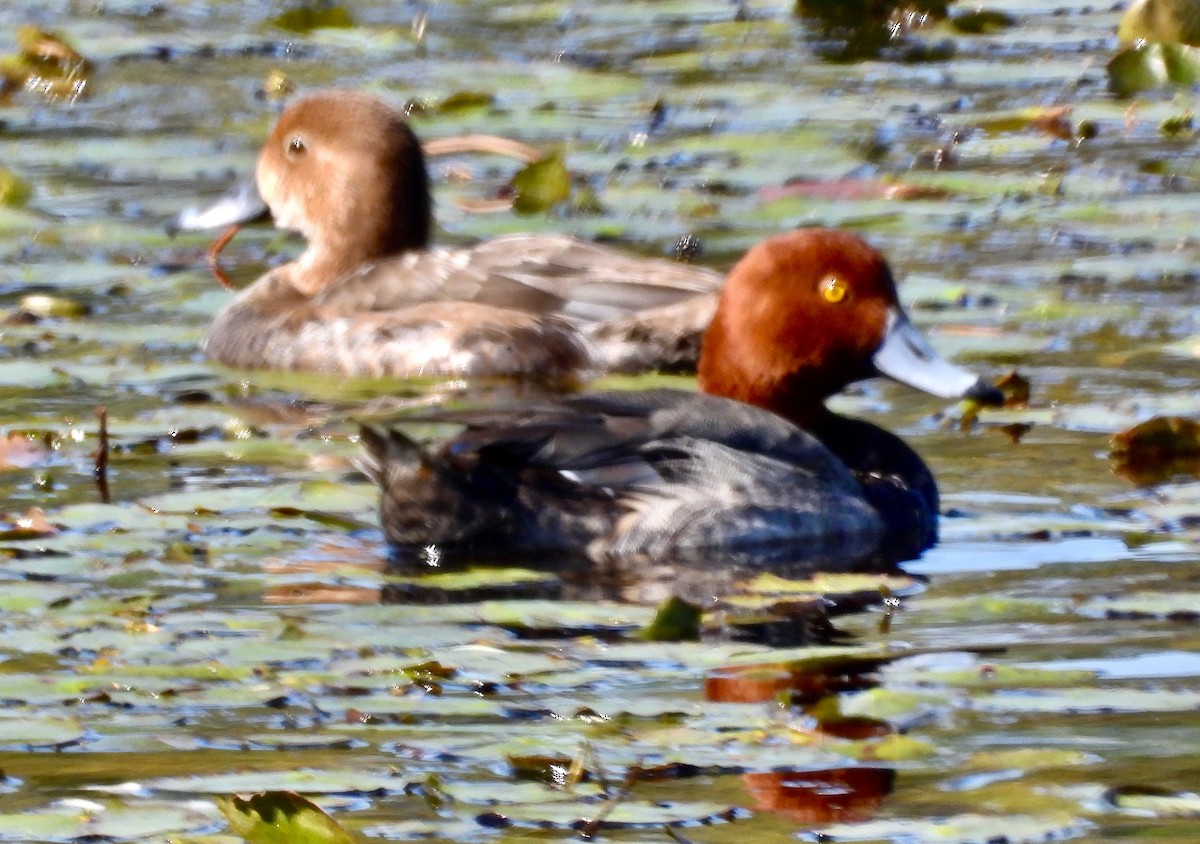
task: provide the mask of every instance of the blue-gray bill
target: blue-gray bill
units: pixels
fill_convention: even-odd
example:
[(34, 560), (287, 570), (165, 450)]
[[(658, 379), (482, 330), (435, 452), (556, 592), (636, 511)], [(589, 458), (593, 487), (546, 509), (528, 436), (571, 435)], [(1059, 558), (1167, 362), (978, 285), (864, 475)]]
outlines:
[(879, 373), (936, 396), (948, 399), (972, 399), (985, 404), (1001, 405), (1003, 398), (999, 390), (972, 372), (951, 363), (937, 353), (903, 311), (895, 308), (889, 312), (887, 330), (883, 343), (871, 360)]
[(205, 206), (188, 208), (181, 212), (177, 218), (168, 225), (168, 231), (173, 234), (179, 231), (195, 231), (225, 228), (267, 218), (270, 210), (260, 196), (252, 176), (238, 181), (213, 202)]

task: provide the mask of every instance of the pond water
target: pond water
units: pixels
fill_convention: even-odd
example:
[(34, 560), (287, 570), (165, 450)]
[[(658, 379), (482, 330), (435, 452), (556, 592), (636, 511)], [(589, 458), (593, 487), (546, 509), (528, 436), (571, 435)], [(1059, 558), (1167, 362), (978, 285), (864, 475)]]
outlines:
[[(0, 166), (29, 190), (0, 206), (0, 516), (0, 699), (0, 840), (236, 842), (213, 797), (284, 789), (307, 795), (361, 840), (565, 840), (579, 819), (605, 819), (597, 835), (616, 841), (1200, 841), (1200, 489), (1194, 465), (1137, 476), (1109, 458), (1109, 435), (1157, 414), (1198, 415), (1200, 173), (1189, 89), (1114, 98), (1105, 77), (1121, 9), (1077, 0), (990, 2), (1008, 20), (977, 33), (938, 20), (862, 46), (846, 21), (802, 15), (785, 2), (353, 2), (347, 26), (289, 30), (278, 2), (11, 0), (0, 7), (3, 33), (30, 23), (56, 32), (90, 61), (78, 97), (9, 90), (0, 101)], [(567, 231), (647, 254), (671, 254), (680, 236), (698, 237), (706, 264), (725, 269), (749, 244), (786, 227), (829, 224), (859, 231), (890, 257), (911, 312), (943, 353), (994, 378), (1015, 367), (1032, 385), (1031, 402), (959, 425), (959, 410), (892, 383), (868, 382), (835, 402), (902, 434), (932, 465), (944, 493), (941, 544), (897, 573), (834, 577), (713, 558), (691, 569), (564, 571), (556, 560), (454, 561), (435, 573), (386, 570), (372, 487), (353, 469), (355, 418), (440, 396), (445, 386), (241, 373), (212, 366), (197, 353), (204, 326), (228, 296), (204, 268), (205, 235), (167, 237), (164, 223), (247, 171), (278, 107), (260, 93), (273, 72), (305, 91), (336, 84), (413, 102), (413, 125), (425, 139), (481, 130), (564, 151), (577, 185), (599, 199), (532, 216), (468, 213), (459, 200), (491, 197), (513, 175), (511, 161), (466, 157), (434, 162), (440, 241), (465, 243), (507, 230)], [(701, 642), (651, 642), (639, 636), (662, 600), (684, 588), (708, 595)], [(225, 250), (225, 267), (241, 285), (299, 249), (297, 241), (264, 228), (245, 231)], [(102, 503), (92, 474), (100, 405), (108, 410), (110, 503)]]

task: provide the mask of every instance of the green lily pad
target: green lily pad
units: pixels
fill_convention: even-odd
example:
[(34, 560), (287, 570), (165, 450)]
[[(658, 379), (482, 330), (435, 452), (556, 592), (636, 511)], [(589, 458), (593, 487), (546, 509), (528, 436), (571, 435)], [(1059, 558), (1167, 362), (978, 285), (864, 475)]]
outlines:
[(639, 634), (639, 638), (648, 641), (680, 641), (689, 640), (694, 641), (700, 639), (700, 621), (703, 613), (700, 607), (677, 597), (670, 597), (659, 606), (653, 619)]
[(61, 747), (76, 743), (86, 736), (86, 727), (75, 718), (52, 716), (40, 717), (32, 713), (10, 710), (8, 717), (0, 718), (0, 746), (9, 747), (42, 748)]
[(355, 839), (322, 810), (310, 801), (293, 792), (262, 792), (243, 797), (238, 795), (216, 798), (216, 804), (229, 823), (232, 830), (243, 837), (249, 844), (354, 844)]
[(218, 794), (260, 792), (294, 792), (306, 794), (342, 794), (367, 792), (379, 789), (386, 791), (397, 791), (403, 788), (404, 781), (387, 774), (375, 774), (347, 769), (328, 768), (324, 770), (294, 770), (253, 772), (184, 777), (168, 777), (143, 781), (142, 785), (149, 790), (167, 793)]
[(32, 189), (29, 184), (7, 168), (0, 167), (0, 206), (12, 208), (18, 208), (24, 206), (29, 200), (32, 195)]
[(1135, 93), (1166, 86), (1190, 86), (1200, 80), (1200, 48), (1178, 43), (1148, 43), (1122, 50), (1107, 65), (1110, 87), (1120, 96), (1129, 96)]
[(273, 19), (274, 25), (289, 32), (306, 33), (319, 29), (332, 28), (343, 29), (352, 27), (354, 23), (349, 11), (344, 7), (316, 0), (294, 4)]
[(528, 165), (514, 175), (512, 183), (516, 193), (513, 203), (514, 210), (521, 214), (531, 214), (543, 212), (568, 198), (570, 193), (571, 181), (561, 152), (556, 152), (538, 161)]
[(868, 842), (901, 840), (908, 844), (982, 844), (997, 840), (998, 830), (1003, 829), (1003, 840), (1008, 844), (1039, 844), (1046, 841), (1077, 836), (1091, 828), (1091, 824), (1080, 819), (1063, 816), (1038, 817), (1007, 814), (991, 816), (980, 814), (961, 814), (932, 820), (904, 819), (870, 821), (857, 824), (837, 824), (821, 829), (819, 840), (834, 842)]
[(155, 802), (143, 802), (136, 805), (106, 805), (89, 801), (81, 806), (81, 801), (65, 802), (27, 810), (17, 814), (0, 814), (0, 841), (27, 842), (73, 842), (82, 840), (135, 841), (179, 839), (184, 835), (197, 832), (212, 824), (213, 817), (192, 807)]
[(1200, 817), (1200, 795), (1189, 792), (1174, 792), (1149, 786), (1130, 786), (1111, 789), (1105, 794), (1105, 800), (1117, 808), (1139, 815), (1164, 818), (1181, 817)]
[(1117, 619), (1161, 619), (1177, 621), (1200, 621), (1200, 593), (1179, 592), (1175, 593), (1144, 593), (1115, 596), (1102, 596), (1091, 599), (1079, 605), (1075, 610), (1081, 614), (1093, 617)]
[(1021, 748), (1017, 749), (1003, 749), (976, 753), (967, 761), (965, 767), (977, 770), (995, 770), (1009, 768), (1027, 771), (1049, 768), (1070, 767), (1095, 764), (1101, 760), (1095, 755), (1074, 750), (1057, 748)]
[(1200, 6), (1190, 0), (1135, 0), (1121, 17), (1117, 32), (1117, 38), (1123, 42), (1132, 42), (1140, 40), (1155, 42), (1174, 42), (1183, 44), (1200, 45)]
[(1200, 707), (1200, 692), (1163, 689), (1154, 690), (1122, 688), (1073, 688), (1053, 691), (1031, 691), (989, 695), (975, 699), (975, 706), (981, 710), (1016, 713), (1107, 713), (1130, 712), (1172, 712), (1187, 711)]

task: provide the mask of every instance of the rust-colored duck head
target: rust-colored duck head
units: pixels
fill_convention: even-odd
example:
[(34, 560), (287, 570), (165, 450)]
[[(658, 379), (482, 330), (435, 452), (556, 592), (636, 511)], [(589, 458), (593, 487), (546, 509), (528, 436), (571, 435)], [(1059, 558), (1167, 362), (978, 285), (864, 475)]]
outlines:
[(704, 337), (699, 366), (699, 382), (702, 390), (767, 408), (800, 424), (807, 424), (824, 414), (824, 400), (852, 382), (881, 374), (944, 398), (974, 397), (994, 401), (995, 389), (970, 372), (942, 359), (911, 323), (900, 304), (891, 272), (883, 256), (858, 236), (848, 232), (818, 228), (798, 230), (774, 236), (753, 247), (729, 273), (711, 326)]

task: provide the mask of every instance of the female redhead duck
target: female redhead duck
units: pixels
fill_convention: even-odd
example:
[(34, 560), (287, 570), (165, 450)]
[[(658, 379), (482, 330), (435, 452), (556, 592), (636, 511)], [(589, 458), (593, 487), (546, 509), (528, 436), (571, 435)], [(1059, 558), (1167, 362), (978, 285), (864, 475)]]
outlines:
[[(429, 249), (433, 213), (426, 167), (420, 144), (400, 112), (374, 96), (355, 91), (331, 90), (304, 97), (284, 110), (260, 153), (256, 169), (257, 189), (279, 227), (300, 232), (308, 241), (302, 256), (260, 277), (217, 314), (203, 344), (208, 356), (232, 367), (314, 371), (352, 375), (451, 377), (530, 374), (551, 380), (584, 371), (633, 371), (694, 366), (702, 332), (711, 317), (722, 278), (711, 271), (664, 260), (640, 259), (561, 235), (516, 235), (497, 238), (467, 249)], [(247, 189), (240, 201), (181, 216), (179, 228), (201, 228), (241, 222), (263, 211), (262, 204)]]
[(363, 427), (367, 471), (382, 488), (381, 520), (387, 539), (397, 550), (432, 545), (480, 551), (550, 549), (583, 551), (595, 560), (680, 554), (706, 549), (745, 550), (799, 546), (805, 552), (886, 553), (894, 560), (909, 559), (936, 541), (938, 492), (929, 468), (898, 437), (866, 422), (837, 416), (823, 402), (851, 382), (883, 374), (938, 396), (997, 401), (997, 390), (939, 357), (910, 322), (899, 303), (891, 272), (882, 256), (853, 233), (808, 228), (775, 236), (751, 249), (729, 274), (711, 325), (704, 335), (698, 370), (701, 393), (664, 389), (571, 396), (545, 405), (425, 416), (463, 425), (462, 433), (430, 450), (396, 430)]

